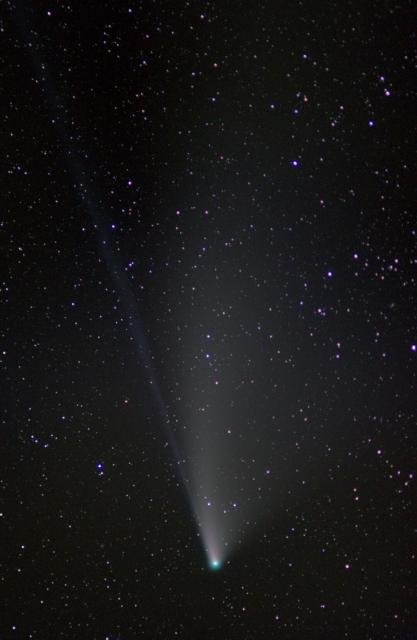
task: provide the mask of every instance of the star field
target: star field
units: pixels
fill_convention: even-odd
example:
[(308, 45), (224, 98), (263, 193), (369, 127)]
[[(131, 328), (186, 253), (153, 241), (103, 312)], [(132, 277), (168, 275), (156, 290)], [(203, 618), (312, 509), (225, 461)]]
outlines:
[(1, 107), (2, 189), (1, 225), (3, 266), (1, 280), (2, 445), (0, 449), (0, 637), (5, 639), (69, 638), (104, 640), (150, 638), (412, 640), (416, 627), (417, 322), (416, 309), (417, 226), (415, 212), (416, 11), (412, 2), (305, 2), (142, 1), (29, 3), (6, 0), (0, 15), (3, 102)]

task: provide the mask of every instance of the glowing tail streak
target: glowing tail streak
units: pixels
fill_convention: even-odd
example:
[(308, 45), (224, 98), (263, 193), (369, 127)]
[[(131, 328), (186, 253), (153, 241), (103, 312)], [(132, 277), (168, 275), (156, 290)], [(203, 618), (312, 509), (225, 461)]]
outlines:
[[(93, 186), (89, 182), (83, 160), (89, 157), (73, 140), (68, 134), (64, 119), (68, 112), (64, 107), (64, 102), (55, 87), (45, 63), (38, 52), (41, 48), (36, 41), (36, 30), (27, 28), (25, 13), (31, 8), (17, 2), (13, 17), (22, 39), (27, 45), (35, 72), (42, 80), (42, 84), (49, 89), (46, 93), (49, 109), (58, 140), (67, 150), (66, 159), (78, 195), (82, 203), (86, 208), (98, 235), (99, 244), (107, 267), (129, 317), (132, 336), (141, 362), (146, 372), (151, 394), (161, 419), (167, 439), (176, 460), (176, 469), (186, 493), (198, 528), (202, 530), (204, 544), (204, 531), (198, 515), (195, 498), (191, 493), (188, 479), (185, 474), (184, 464), (175, 435), (172, 428), (166, 406), (154, 370), (151, 352), (139, 314), (136, 301), (120, 260), (111, 249), (110, 239), (104, 214), (98, 210), (99, 199), (95, 196)], [(219, 569), (221, 565), (220, 560), (210, 552), (210, 545), (206, 544), (206, 551), (211, 569)]]

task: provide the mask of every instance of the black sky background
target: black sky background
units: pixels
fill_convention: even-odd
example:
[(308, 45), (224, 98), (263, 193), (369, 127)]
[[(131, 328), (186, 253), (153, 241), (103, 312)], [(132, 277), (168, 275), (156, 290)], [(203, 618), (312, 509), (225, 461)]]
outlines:
[[(416, 636), (416, 311), (415, 122), (416, 12), (412, 2), (109, 2), (4, 3), (1, 13), (2, 285), (2, 443), (0, 449), (0, 638), (292, 638), (407, 639)], [(230, 547), (222, 571), (209, 572), (194, 518), (196, 487), (186, 492), (180, 477), (203, 465), (212, 471), (216, 500), (238, 500), (224, 520)], [(206, 404), (207, 424), (198, 409)]]

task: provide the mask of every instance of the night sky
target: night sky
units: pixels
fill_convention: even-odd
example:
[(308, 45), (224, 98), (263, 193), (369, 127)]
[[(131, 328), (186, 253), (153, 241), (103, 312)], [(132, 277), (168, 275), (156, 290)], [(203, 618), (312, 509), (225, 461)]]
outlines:
[(0, 639), (136, 640), (144, 639), (295, 640), (409, 640), (417, 638), (417, 388), (416, 43), (417, 7), (412, 0), (231, 1), (115, 0), (4, 1), (1, 10), (1, 305), (2, 417), (0, 456)]

